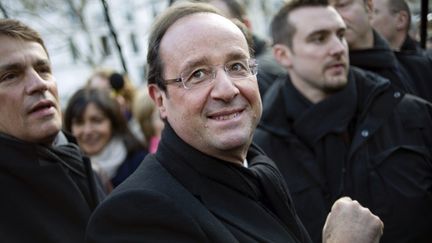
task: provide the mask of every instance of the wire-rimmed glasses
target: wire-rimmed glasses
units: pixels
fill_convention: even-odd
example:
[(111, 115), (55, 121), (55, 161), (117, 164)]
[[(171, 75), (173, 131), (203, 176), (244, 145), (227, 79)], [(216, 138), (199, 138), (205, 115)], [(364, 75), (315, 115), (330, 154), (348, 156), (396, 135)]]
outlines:
[(185, 89), (190, 89), (208, 85), (214, 81), (216, 77), (218, 68), (219, 66), (223, 66), (223, 69), (230, 78), (234, 80), (249, 78), (257, 74), (257, 64), (255, 59), (241, 59), (239, 60), (233, 60), (223, 65), (204, 65), (198, 66), (185, 70), (181, 72), (178, 78), (172, 79), (168, 79), (164, 80), (165, 84), (177, 83), (181, 82)]

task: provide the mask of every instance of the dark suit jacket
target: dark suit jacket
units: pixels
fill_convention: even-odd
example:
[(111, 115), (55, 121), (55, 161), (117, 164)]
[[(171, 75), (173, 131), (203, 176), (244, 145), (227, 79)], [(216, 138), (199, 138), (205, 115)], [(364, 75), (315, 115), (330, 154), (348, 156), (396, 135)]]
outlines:
[[(238, 171), (232, 163), (224, 162), (205, 155), (181, 141), (175, 134), (175, 140), (167, 143), (166, 134), (173, 133), (172, 129), (167, 125), (156, 155), (147, 156), (135, 173), (113, 191), (111, 195), (98, 207), (91, 218), (87, 229), (86, 242), (98, 242), (102, 243), (123, 242), (216, 242), (224, 243), (231, 242), (308, 242), (309, 238), (292, 208), (287, 208), (281, 216), (274, 212), (274, 208), (262, 206), (265, 202), (255, 199), (257, 188), (249, 184), (251, 181)], [(193, 168), (183, 163), (185, 159), (194, 160), (203, 166), (199, 168)], [(249, 169), (238, 166), (243, 170)], [(266, 157), (261, 155), (252, 157)], [(281, 177), (279, 182), (284, 182)]]

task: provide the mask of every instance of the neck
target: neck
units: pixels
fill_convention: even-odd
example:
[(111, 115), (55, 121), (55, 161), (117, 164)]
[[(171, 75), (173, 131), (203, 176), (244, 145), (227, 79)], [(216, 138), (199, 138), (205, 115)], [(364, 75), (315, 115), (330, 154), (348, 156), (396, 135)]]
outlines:
[(244, 161), (245, 161), (250, 143), (248, 146), (244, 146), (227, 150), (207, 151), (200, 151), (206, 154), (214, 157), (221, 160), (229, 162), (235, 164), (241, 165), (243, 166)]
[(328, 95), (324, 92), (318, 88), (311, 85), (307, 82), (297, 76), (295, 72), (289, 72), (290, 77), (293, 85), (301, 94), (311, 102), (314, 104), (318, 103), (325, 99)]
[(354, 40), (350, 43), (349, 44), (349, 49), (351, 50), (355, 50), (368, 49), (373, 47), (374, 43), (374, 39), (372, 27), (365, 35), (358, 38), (359, 39)]
[(401, 34), (396, 35), (394, 39), (390, 41), (389, 46), (390, 44), (390, 48), (395, 51), (399, 51), (407, 37), (408, 36), (404, 33), (399, 33)]

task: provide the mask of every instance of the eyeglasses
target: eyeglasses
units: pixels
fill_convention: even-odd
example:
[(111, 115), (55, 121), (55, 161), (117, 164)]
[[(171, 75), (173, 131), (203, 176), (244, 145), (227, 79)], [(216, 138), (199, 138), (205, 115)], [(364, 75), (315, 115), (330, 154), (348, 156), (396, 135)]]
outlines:
[(172, 79), (168, 79), (164, 80), (165, 85), (173, 83), (177, 83), (181, 82), (185, 89), (190, 89), (205, 86), (211, 83), (216, 78), (217, 72), (217, 67), (222, 66), (225, 72), (231, 79), (235, 80), (249, 78), (257, 74), (257, 69), (258, 65), (255, 59), (242, 59), (240, 60), (234, 60), (227, 63), (223, 65), (206, 65), (195, 67), (182, 71), (179, 78)]

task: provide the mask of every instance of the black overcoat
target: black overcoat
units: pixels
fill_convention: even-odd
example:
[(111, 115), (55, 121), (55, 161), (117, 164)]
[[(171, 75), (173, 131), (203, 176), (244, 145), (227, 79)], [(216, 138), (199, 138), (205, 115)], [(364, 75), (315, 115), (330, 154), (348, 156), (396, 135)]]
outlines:
[(286, 181), (300, 218), (315, 242), (320, 242), (322, 227), (332, 204), (339, 196), (349, 196), (358, 201), (383, 220), (385, 227), (381, 242), (432, 242), (432, 107), (430, 103), (417, 97), (404, 93), (381, 77), (351, 67), (348, 85), (344, 90), (315, 105), (309, 103), (309, 108), (303, 109), (298, 107), (308, 102), (292, 85), (288, 80), (284, 79), (272, 86), (264, 100), (264, 112), (260, 126), (255, 135), (254, 140), (278, 166)]

